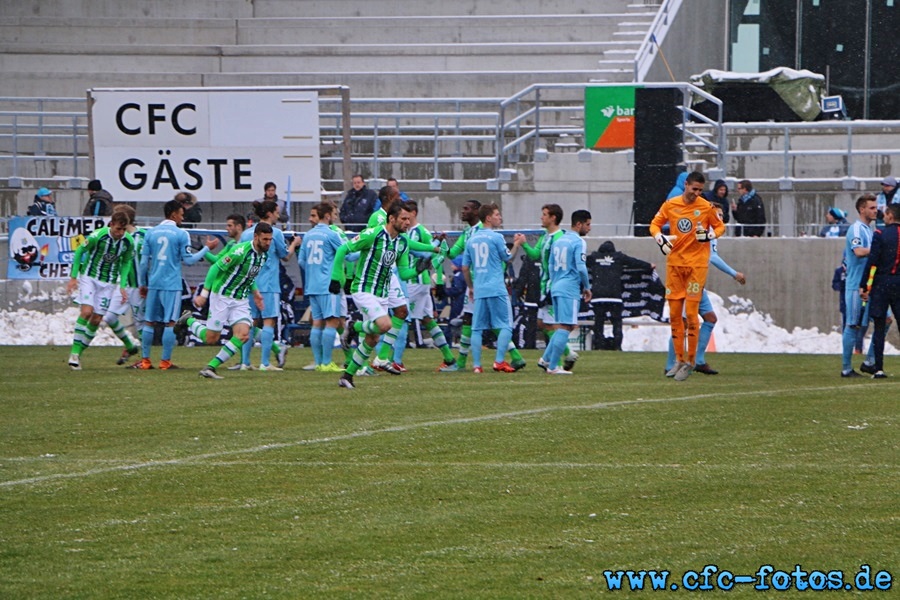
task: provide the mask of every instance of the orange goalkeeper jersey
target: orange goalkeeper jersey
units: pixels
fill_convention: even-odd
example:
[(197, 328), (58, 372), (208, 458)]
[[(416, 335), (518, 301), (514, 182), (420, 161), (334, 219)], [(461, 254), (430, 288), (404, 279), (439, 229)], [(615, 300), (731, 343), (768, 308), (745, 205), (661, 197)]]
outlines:
[(650, 233), (654, 237), (661, 232), (662, 226), (668, 222), (670, 229), (670, 238), (673, 248), (667, 258), (667, 266), (708, 267), (710, 256), (710, 244), (698, 242), (695, 236), (696, 229), (700, 224), (705, 229), (714, 231), (717, 238), (725, 233), (725, 225), (710, 202), (699, 196), (690, 204), (685, 202), (683, 196), (676, 196), (664, 202), (650, 224)]

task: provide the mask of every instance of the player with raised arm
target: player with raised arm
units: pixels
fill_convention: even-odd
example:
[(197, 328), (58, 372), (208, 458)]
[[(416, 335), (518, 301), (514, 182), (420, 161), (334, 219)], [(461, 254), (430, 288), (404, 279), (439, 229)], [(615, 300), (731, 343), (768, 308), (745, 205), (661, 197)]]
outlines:
[(183, 220), (184, 209), (182, 204), (174, 199), (164, 204), (165, 219), (158, 225), (148, 230), (141, 251), (139, 281), (141, 294), (146, 300), (146, 321), (142, 331), (142, 360), (132, 366), (137, 369), (148, 370), (153, 368), (150, 357), (155, 325), (160, 322), (165, 325), (162, 338), (163, 348), (159, 368), (163, 370), (179, 368), (170, 362), (176, 343), (174, 325), (181, 312), (182, 278), (182, 264), (196, 264), (210, 250), (218, 245), (216, 238), (208, 237), (205, 246), (196, 253), (192, 253), (189, 233), (178, 226)]
[(256, 278), (269, 258), (268, 251), (272, 241), (273, 226), (262, 221), (255, 226), (252, 240), (229, 245), (209, 269), (201, 291), (194, 303), (201, 308), (209, 298), (209, 317), (205, 326), (197, 319), (191, 316), (191, 311), (184, 311), (176, 327), (188, 327), (194, 335), (210, 346), (219, 343), (223, 327), (231, 327), (231, 337), (221, 348), (214, 358), (199, 372), (200, 376), (211, 379), (223, 379), (215, 370), (236, 354), (249, 339), (251, 319), (247, 297), (252, 293), (255, 305), (260, 309), (265, 303), (256, 283)]
[[(699, 307), (708, 272), (710, 256), (710, 241), (724, 234), (725, 226), (714, 207), (701, 196), (706, 180), (702, 173), (695, 171), (687, 175), (684, 194), (669, 199), (663, 203), (650, 224), (650, 232), (663, 253), (667, 256), (666, 295), (669, 304), (672, 336), (677, 362), (670, 371), (676, 381), (683, 381), (689, 377), (695, 365), (699, 325)], [(661, 232), (665, 223), (669, 225), (672, 236), (666, 236)]]
[(578, 315), (581, 301), (590, 302), (592, 295), (589, 276), (586, 265), (586, 246), (583, 236), (590, 232), (591, 216), (587, 210), (578, 210), (572, 213), (573, 230), (564, 233), (553, 241), (547, 266), (550, 278), (548, 291), (552, 299), (553, 313), (556, 326), (543, 355), (538, 364), (550, 375), (572, 375), (571, 371), (560, 367), (559, 363), (567, 347), (570, 333), (578, 325)]
[[(421, 263), (425, 268), (420, 270), (417, 265), (417, 276), (408, 283), (409, 300), (411, 308), (410, 318), (421, 320), (422, 325), (429, 333), (435, 345), (442, 353), (443, 361), (439, 368), (445, 368), (455, 362), (452, 351), (443, 332), (434, 319), (434, 302), (431, 294), (432, 284), (430, 272), (432, 255), (427, 257), (422, 257)], [(418, 205), (414, 200), (406, 201), (405, 206), (411, 215), (411, 226), (408, 234), (411, 240), (423, 243), (430, 246), (434, 243), (431, 233), (422, 225), (418, 221)], [(402, 353), (399, 354), (401, 360), (397, 360), (399, 351), (395, 348), (395, 363), (402, 365)]]
[[(523, 250), (531, 261), (540, 261), (541, 269), (540, 289), (541, 297), (538, 308), (537, 319), (538, 328), (544, 335), (548, 344), (556, 327), (556, 321), (554, 317), (552, 299), (549, 292), (550, 273), (548, 268), (550, 256), (550, 252), (553, 242), (565, 233), (561, 226), (563, 215), (563, 209), (557, 204), (545, 204), (541, 210), (541, 226), (545, 231), (538, 239), (534, 247), (523, 243)], [(566, 345), (564, 349), (564, 370), (571, 371), (579, 356)]]
[(67, 292), (71, 294), (78, 289), (77, 300), (80, 304), (80, 314), (76, 321), (72, 347), (68, 362), (71, 370), (81, 370), (80, 356), (91, 343), (110, 304), (114, 295), (118, 294), (123, 301), (127, 299), (126, 285), (134, 251), (134, 239), (125, 231), (129, 221), (124, 213), (119, 212), (112, 215), (109, 226), (94, 231), (76, 250), (72, 265), (71, 278), (67, 285)]
[(322, 372), (339, 372), (343, 370), (331, 360), (342, 312), (341, 293), (332, 294), (329, 290), (336, 252), (345, 243), (341, 236), (331, 228), (334, 215), (334, 206), (329, 203), (321, 203), (312, 207), (311, 213), (315, 213), (315, 226), (304, 235), (298, 254), (298, 263), (303, 273), (304, 293), (309, 299), (312, 322), (310, 341), (314, 358), (314, 370)]
[(513, 372), (517, 371), (504, 358), (512, 338), (512, 311), (510, 298), (505, 281), (506, 267), (524, 241), (525, 236), (520, 233), (515, 235), (512, 251), (508, 250), (503, 236), (496, 231), (502, 224), (502, 216), (497, 204), (486, 204), (479, 207), (479, 217), (483, 226), (473, 233), (466, 244), (462, 269), (469, 291), (469, 298), (473, 304), (471, 347), (474, 373), (482, 373), (481, 356), (483, 330), (498, 330), (496, 352), (493, 370), (500, 372)]
[(368, 228), (355, 237), (350, 243), (340, 247), (336, 252), (329, 291), (335, 295), (342, 289), (345, 277), (343, 267), (344, 258), (347, 253), (359, 251), (360, 255), (351, 288), (352, 298), (364, 319), (352, 324), (356, 332), (364, 335), (352, 356), (338, 383), (340, 387), (351, 389), (355, 387), (353, 377), (369, 358), (381, 335), (391, 329), (392, 323), (388, 311), (388, 296), (393, 267), (397, 263), (401, 277), (409, 277), (409, 271), (416, 272), (409, 265), (409, 239), (401, 234), (409, 229), (410, 216), (401, 203), (396, 203), (388, 209), (386, 225), (374, 228)]

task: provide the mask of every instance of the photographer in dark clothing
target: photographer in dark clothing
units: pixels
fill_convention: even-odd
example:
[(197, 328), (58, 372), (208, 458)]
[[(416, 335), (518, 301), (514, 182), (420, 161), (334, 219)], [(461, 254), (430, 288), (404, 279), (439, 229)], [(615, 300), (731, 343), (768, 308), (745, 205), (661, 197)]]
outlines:
[[(616, 250), (612, 241), (604, 241), (598, 250), (587, 257), (586, 263), (591, 281), (592, 295), (591, 304), (594, 312), (593, 349), (621, 351), (623, 338), (622, 323), (623, 299), (623, 274), (626, 269), (652, 270), (656, 267), (650, 263), (634, 258)], [(612, 324), (612, 337), (606, 337), (604, 331), (605, 324), (607, 320)]]

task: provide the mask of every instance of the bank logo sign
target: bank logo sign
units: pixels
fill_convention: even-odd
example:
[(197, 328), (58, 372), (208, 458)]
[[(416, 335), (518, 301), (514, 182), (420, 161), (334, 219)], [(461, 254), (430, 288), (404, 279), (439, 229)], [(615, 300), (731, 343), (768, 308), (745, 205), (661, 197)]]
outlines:
[(635, 86), (617, 86), (613, 87), (589, 87), (585, 89), (585, 146), (590, 149), (605, 150), (629, 149), (634, 147), (635, 110)]

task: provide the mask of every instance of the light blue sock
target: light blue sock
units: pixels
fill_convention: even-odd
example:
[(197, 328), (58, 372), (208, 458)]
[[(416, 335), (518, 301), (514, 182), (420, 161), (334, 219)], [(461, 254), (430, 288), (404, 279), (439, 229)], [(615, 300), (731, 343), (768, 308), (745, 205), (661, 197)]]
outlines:
[(146, 325), (141, 329), (142, 353), (142, 358), (150, 358), (150, 352), (154, 336), (154, 329), (151, 325)]
[(329, 364), (333, 362), (332, 355), (337, 337), (337, 331), (335, 328), (326, 326), (322, 331), (322, 338), (321, 342), (322, 348), (322, 364)]
[(310, 344), (313, 352), (314, 360), (314, 364), (318, 365), (325, 364), (323, 361), (323, 350), (322, 346), (323, 332), (322, 328), (313, 327), (310, 333)]
[(270, 326), (263, 326), (260, 338), (262, 354), (261, 365), (270, 366), (270, 361), (272, 349), (272, 345), (274, 341), (274, 327)]
[(251, 363), (251, 351), (254, 344), (260, 333), (260, 329), (252, 326), (248, 341), (244, 343), (241, 349), (241, 363), (249, 366)]
[(409, 326), (408, 322), (404, 321), (398, 333), (396, 342), (394, 343), (393, 352), (393, 362), (400, 364), (403, 364), (403, 355), (407, 346)]
[(163, 350), (161, 360), (171, 360), (177, 340), (174, 330), (174, 326), (170, 327), (166, 326), (164, 329), (162, 339)]
[(566, 329), (561, 328), (554, 331), (548, 344), (548, 350), (547, 355), (548, 369), (555, 369), (559, 367), (559, 362), (568, 343), (569, 333)]
[(695, 365), (706, 364), (705, 355), (706, 350), (714, 329), (715, 327), (715, 323), (706, 321), (704, 320), (701, 325), (698, 338), (698, 342)]
[(482, 340), (483, 342), (482, 330), (473, 330), (471, 336), (470, 354), (472, 359), (472, 367), (481, 367)]
[(508, 348), (511, 342), (512, 336), (512, 328), (505, 328), (500, 330), (497, 336), (497, 349), (495, 357), (495, 362), (503, 362)]
[(668, 348), (668, 352), (666, 364), (666, 371), (671, 370), (674, 366), (676, 362), (676, 357), (674, 347), (674, 343), (671, 335), (669, 335)]
[(852, 358), (856, 337), (856, 330), (850, 326), (846, 325), (842, 334), (842, 372), (849, 372), (852, 368)]

